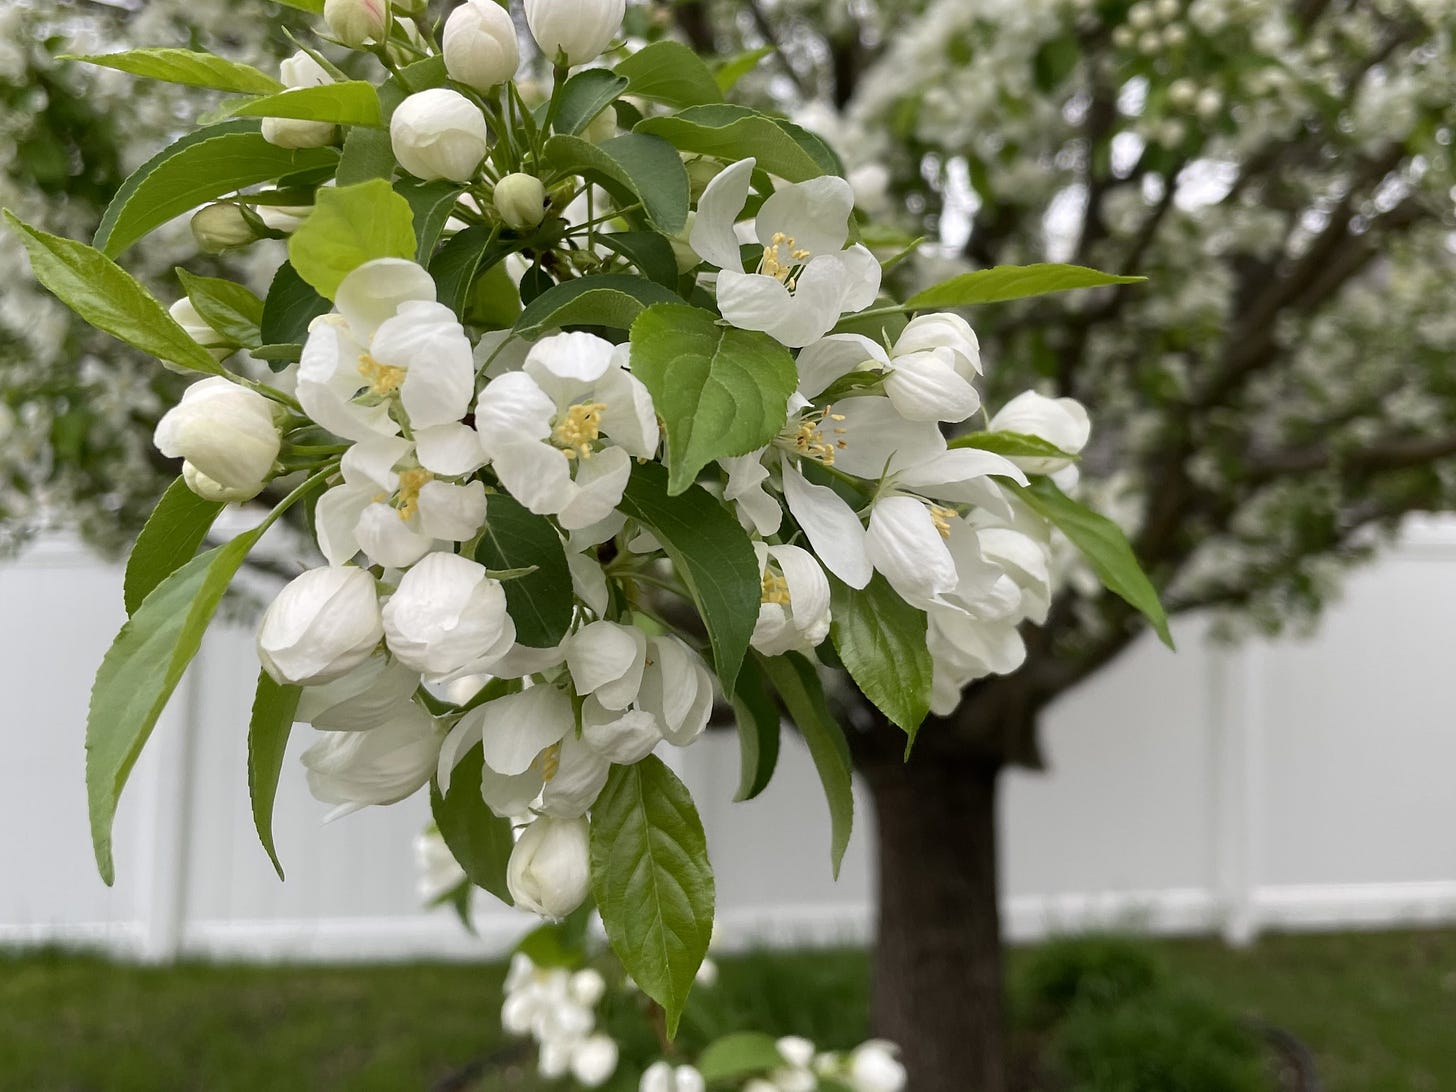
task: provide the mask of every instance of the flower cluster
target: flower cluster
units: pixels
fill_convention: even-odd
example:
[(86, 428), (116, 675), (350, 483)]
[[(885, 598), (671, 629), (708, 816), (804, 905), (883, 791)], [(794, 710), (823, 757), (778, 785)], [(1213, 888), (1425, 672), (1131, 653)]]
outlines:
[[(585, 331), (475, 334), (448, 305), (429, 269), (409, 258), (379, 257), (353, 267), (332, 291), (333, 309), (312, 321), (298, 361), (285, 374), (293, 410), (223, 375), (195, 383), (156, 429), (161, 452), (183, 459), (184, 480), (204, 499), (236, 502), (255, 496), (280, 469), (281, 434), (320, 429), (336, 442), (312, 522), (325, 564), (291, 580), (263, 615), (256, 645), (265, 670), (279, 684), (302, 687), (297, 716), (319, 732), (304, 758), (313, 794), (342, 812), (401, 800), (432, 780), (447, 794), (462, 756), (480, 747), (480, 795), (488, 809), (519, 827), (507, 879), (517, 906), (559, 920), (581, 904), (590, 887), (588, 818), (613, 766), (636, 764), (661, 746), (687, 747), (706, 729), (714, 699), (713, 677), (690, 632), (664, 626), (643, 588), (677, 587), (662, 541), (622, 503), (636, 464), (675, 457), (651, 389), (636, 373), (636, 346)], [(1024, 654), (1019, 623), (1044, 619), (1049, 601), (1050, 528), (1002, 487), (1065, 468), (1088, 439), (1087, 414), (1074, 402), (1025, 392), (989, 421), (991, 431), (1040, 439), (1054, 456), (1003, 455), (986, 447), (951, 445), (943, 431), (982, 412), (980, 347), (969, 324), (953, 312), (924, 312), (876, 337), (832, 332), (842, 319), (873, 307), (880, 289), (880, 262), (854, 242), (852, 187), (836, 175), (779, 183), (748, 205), (759, 164), (751, 157), (725, 163), (699, 159), (709, 174), (684, 243), (724, 325), (778, 345), (795, 383), (752, 450), (721, 454), (699, 475), (752, 538), (760, 603), (750, 645), (765, 656), (814, 652), (833, 626), (831, 580), (858, 590), (881, 578), (906, 605), (923, 613), (934, 670), (932, 709), (947, 713), (971, 679), (1015, 669)], [(389, 132), (399, 166), (422, 181), (473, 182), (491, 150), (486, 114), (462, 92), (442, 86), (408, 95), (395, 110)], [(518, 55), (513, 26), (493, 5), (466, 2), (450, 16), (444, 39), (447, 70), (476, 90), (511, 77)], [(614, 242), (577, 209), (546, 202), (539, 178), (517, 171), (495, 180), (496, 229), (531, 238), (548, 212), (557, 235), (585, 227), (584, 250), (605, 262)], [(521, 616), (540, 604), (512, 591), (548, 558), (531, 555), (499, 568), (499, 535), (526, 520), (565, 563), (565, 626), (545, 638)], [(576, 63), (596, 55), (616, 29), (560, 23), (554, 5), (526, 5), (543, 48)], [(331, 3), (325, 14), (341, 41), (381, 39), (377, 0)], [(324, 122), (276, 119), (262, 131), (271, 143), (300, 149), (336, 139)], [(332, 78), (305, 52), (282, 70), (289, 87), (315, 86)], [(212, 346), (195, 311), (185, 328)], [(754, 257), (745, 269), (739, 238), (750, 239)], [(456, 212), (472, 216), (467, 193)]]
[(501, 1014), (502, 1028), (511, 1035), (531, 1037), (539, 1046), (538, 1069), (542, 1077), (552, 1081), (569, 1075), (585, 1088), (597, 1088), (612, 1077), (618, 1064), (618, 1045), (610, 1036), (595, 1030), (595, 1008), (607, 990), (607, 982), (598, 971), (588, 968), (572, 971), (559, 967), (538, 967), (524, 952), (514, 954), (504, 985), (505, 997)]

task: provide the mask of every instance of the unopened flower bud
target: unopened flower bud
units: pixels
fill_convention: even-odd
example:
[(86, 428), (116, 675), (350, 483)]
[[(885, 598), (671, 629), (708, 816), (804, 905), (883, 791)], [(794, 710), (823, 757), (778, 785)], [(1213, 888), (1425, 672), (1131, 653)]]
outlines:
[(390, 18), (390, 0), (325, 0), (323, 12), (326, 23), (340, 42), (352, 48), (359, 49), (371, 42), (382, 42), (387, 35)]
[[(266, 118), (262, 119), (262, 136), (276, 146), (293, 149), (326, 146), (334, 140), (336, 126), (332, 123), (288, 118)], [(334, 82), (328, 72), (306, 52), (301, 50), (280, 63), (280, 79), (290, 89), (324, 85)]]
[(190, 228), (199, 247), (204, 253), (215, 254), (233, 248), (246, 245), (256, 240), (257, 234), (238, 205), (231, 202), (218, 202), (203, 207), (190, 219)]
[(391, 144), (396, 159), (407, 172), (423, 180), (447, 179), (462, 182), (471, 179), (490, 148), (485, 119), (478, 108), (458, 92), (444, 88), (433, 88), (408, 96), (395, 110), (390, 123)]
[(256, 496), (271, 473), (280, 448), (280, 436), (272, 414), (272, 405), (266, 398), (218, 375), (195, 383), (185, 391), (180, 402), (162, 417), (154, 433), (154, 443), (165, 456), (183, 458), (219, 486)]
[[(1072, 398), (1051, 398), (1032, 391), (1025, 391), (1008, 402), (989, 420), (988, 429), (1035, 436), (1045, 440), (1070, 455), (1078, 454), (1089, 441), (1091, 426), (1087, 410)], [(1029, 474), (1045, 474), (1054, 472), (1070, 464), (1071, 459), (1056, 457), (1012, 456), (1011, 461)]]
[(341, 678), (369, 658), (383, 635), (374, 579), (368, 571), (351, 566), (324, 566), (304, 572), (284, 587), (262, 617), (257, 639), (259, 659), (270, 676), (280, 683), (311, 685), (326, 683)]
[(506, 175), (496, 185), (493, 198), (495, 207), (503, 222), (509, 227), (518, 231), (525, 231), (538, 225), (544, 217), (547, 203), (545, 189), (539, 178), (520, 172)]
[(203, 474), (191, 463), (184, 460), (182, 467), (182, 476), (186, 485), (194, 494), (202, 499), (218, 503), (239, 503), (250, 499), (257, 494), (253, 489), (233, 489), (220, 484)]
[(451, 79), (483, 92), (511, 79), (520, 65), (519, 44), (514, 23), (509, 13), (493, 0), (467, 0), (449, 15), (443, 33), (443, 52), (447, 72)]
[[(180, 325), (186, 334), (209, 351), (219, 361), (232, 353), (234, 346), (204, 319), (189, 298), (184, 295), (168, 307), (171, 318)], [(193, 374), (191, 370), (177, 366), (169, 366), (169, 370), (184, 374)]]
[(551, 919), (560, 920), (574, 911), (588, 894), (590, 876), (588, 843), (589, 825), (585, 818), (563, 819), (542, 816), (533, 821), (522, 833), (509, 858), (507, 876), (509, 889), (518, 907)]
[(589, 142), (595, 145), (620, 134), (616, 112), (612, 107), (608, 106), (597, 113), (580, 135)]
[(563, 54), (569, 67), (592, 61), (604, 51), (618, 32), (625, 14), (625, 0), (525, 0), (525, 16), (532, 34), (545, 57), (554, 62)]

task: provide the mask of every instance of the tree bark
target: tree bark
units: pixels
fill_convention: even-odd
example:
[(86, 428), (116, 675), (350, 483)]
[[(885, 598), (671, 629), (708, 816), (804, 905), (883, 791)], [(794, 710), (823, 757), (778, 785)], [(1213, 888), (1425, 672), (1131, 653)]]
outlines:
[(874, 798), (879, 827), (879, 926), (875, 956), (872, 1018), (876, 1034), (900, 1044), (913, 1092), (1005, 1092), (1007, 1087), (1001, 942), (998, 903), (996, 797), (1001, 761), (990, 757), (956, 758), (921, 754), (902, 767), (898, 755), (862, 765)]

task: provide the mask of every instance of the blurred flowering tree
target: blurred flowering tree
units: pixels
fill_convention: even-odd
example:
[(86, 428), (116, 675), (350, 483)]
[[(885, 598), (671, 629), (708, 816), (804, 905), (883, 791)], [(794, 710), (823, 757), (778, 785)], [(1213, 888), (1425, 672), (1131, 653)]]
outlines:
[[(1081, 399), (1098, 425), (1081, 464), (1083, 493), (1121, 516), (1171, 609), (1232, 608), (1231, 617), (1270, 631), (1314, 618), (1348, 565), (1365, 558), (1408, 511), (1449, 509), (1456, 498), (1456, 283), (1452, 239), (1453, 6), (1445, 1), (1215, 0), (888, 0), (875, 4), (703, 0), (677, 6), (677, 26), (705, 52), (775, 43), (784, 51), (756, 72), (760, 93), (831, 139), (847, 158), (861, 203), (898, 212), (907, 232), (933, 239), (902, 275), (1050, 258), (1149, 276), (1151, 284), (975, 313), (990, 378)], [(881, 822), (881, 921), (876, 1004), (877, 1031), (903, 1043), (916, 1089), (1002, 1089), (993, 813), (997, 773), (1008, 763), (1038, 766), (1037, 718), (1050, 702), (1118, 656), (1142, 628), (1122, 603), (1068, 573), (1044, 626), (1025, 630), (1026, 664), (1017, 674), (974, 682), (953, 714), (924, 728), (908, 768), (900, 767), (897, 739), (863, 701), (848, 702), (857, 760), (874, 790)]]
[[(54, 232), (89, 238), (122, 179), (189, 123), (199, 109), (199, 95), (171, 85), (138, 83), (123, 73), (57, 61), (59, 55), (104, 52), (143, 42), (208, 48), (248, 62), (279, 54), (285, 45), (273, 5), (261, 0), (160, 0), (128, 3), (9, 0), (0, 11), (0, 205)], [(89, 543), (109, 553), (127, 546), (176, 470), (153, 449), (149, 438), (159, 416), (185, 385), (182, 378), (84, 324), (30, 279), (19, 239), (0, 236), (0, 265), (6, 286), (0, 307), (0, 549), (11, 549), (40, 530), (60, 525), (77, 528)], [(153, 281), (196, 251), (185, 222), (158, 236), (139, 271)]]

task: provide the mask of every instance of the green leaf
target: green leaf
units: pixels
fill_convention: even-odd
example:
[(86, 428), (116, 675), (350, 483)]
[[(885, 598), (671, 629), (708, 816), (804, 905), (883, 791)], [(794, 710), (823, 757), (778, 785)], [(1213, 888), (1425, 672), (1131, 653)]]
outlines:
[(665, 237), (653, 231), (606, 232), (596, 236), (596, 242), (630, 260), (642, 275), (669, 288), (676, 288), (679, 278), (676, 258), (671, 245)]
[(190, 370), (221, 375), (221, 366), (206, 349), (193, 340), (146, 289), (105, 255), (86, 244), (42, 232), (23, 223), (7, 210), (4, 218), (20, 236), (36, 279), (60, 300), (91, 325), (148, 354)]
[(667, 470), (658, 463), (646, 463), (634, 467), (619, 509), (648, 528), (659, 540), (696, 605), (707, 630), (716, 669), (724, 694), (732, 694), (757, 619), (761, 598), (761, 573), (751, 543), (735, 517), (703, 487), (694, 484), (677, 496), (667, 493)]
[(300, 277), (322, 296), (332, 300), (342, 279), (365, 262), (382, 258), (415, 259), (417, 246), (410, 203), (382, 179), (374, 179), (350, 186), (322, 188), (317, 192), (314, 209), (289, 239), (289, 258)]
[(653, 304), (682, 302), (676, 293), (651, 280), (623, 274), (605, 274), (581, 278), (551, 287), (532, 300), (522, 311), (515, 325), (516, 333), (531, 340), (549, 329), (568, 326), (599, 326), (627, 330), (642, 311)]
[(710, 69), (692, 49), (675, 41), (664, 39), (648, 45), (615, 66), (615, 73), (627, 78), (627, 93), (675, 107), (688, 107), (723, 102), (722, 93)]
[(428, 265), (445, 226), (450, 217), (463, 190), (458, 184), (448, 181), (419, 182), (414, 180), (402, 180), (395, 184), (395, 190), (406, 199), (412, 211), (417, 243), (415, 261)]
[(744, 660), (731, 701), (733, 707), (740, 748), (740, 779), (735, 801), (741, 802), (755, 797), (766, 788), (775, 770), (780, 748), (781, 714), (768, 689), (768, 682), (756, 660), (751, 657)]
[(476, 277), (470, 298), (465, 309), (466, 320), (487, 330), (501, 330), (511, 328), (519, 316), (522, 309), (517, 291), (504, 264), (497, 261)]
[(1174, 649), (1167, 618), (1156, 590), (1140, 566), (1125, 535), (1115, 523), (1065, 495), (1048, 477), (1034, 477), (1029, 487), (1019, 487), (1009, 482), (1000, 482), (1040, 515), (1055, 525), (1085, 556), (1104, 585), (1144, 615), (1164, 644)]
[(711, 938), (714, 913), (714, 885), (703, 828), (688, 790), (656, 756), (651, 755), (636, 764), (612, 767), (606, 785), (592, 809), (590, 840), (592, 889), (611, 947), (639, 987), (665, 1009), (668, 1037), (675, 1036), (681, 1014)]
[(93, 845), (100, 873), (107, 886), (113, 884), (112, 826), (120, 793), (152, 729), (201, 643), (202, 637), (230, 582), (261, 531), (259, 527), (192, 559), (157, 585), (123, 627), (104, 658), (93, 685), (86, 732), (86, 776)]
[(388, 130), (361, 126), (349, 128), (344, 140), (341, 155), (335, 177), (337, 186), (348, 186), (376, 178), (390, 179), (394, 173), (395, 162)]
[(793, 358), (785, 348), (766, 334), (719, 325), (712, 312), (679, 303), (654, 305), (640, 314), (631, 326), (631, 364), (633, 373), (648, 388), (667, 435), (665, 462), (669, 469), (669, 494), (678, 495), (690, 485), (703, 467), (719, 458), (742, 455), (768, 443), (784, 425), (788, 399), (795, 392), (798, 376)]
[(273, 809), (286, 750), (302, 690), (299, 686), (278, 684), (264, 671), (260, 671), (251, 712), (248, 736), (248, 780), (253, 820), (261, 844), (267, 853), (281, 881), (285, 878), (277, 855), (272, 827)]
[(696, 1065), (705, 1082), (730, 1081), (741, 1081), (749, 1077), (769, 1072), (783, 1065), (785, 1060), (777, 1047), (775, 1038), (767, 1033), (749, 1031), (729, 1034), (711, 1043), (703, 1050)]
[(330, 310), (329, 302), (312, 289), (299, 275), (290, 262), (284, 262), (275, 273), (266, 298), (260, 323), (261, 336), (265, 346), (301, 344), (306, 340), (309, 325), (315, 317)]
[(673, 116), (647, 118), (635, 127), (634, 133), (656, 135), (681, 150), (733, 161), (755, 156), (759, 168), (791, 182), (802, 181), (829, 173), (840, 173), (835, 159), (822, 142), (799, 127), (743, 107), (722, 104), (688, 108)]
[(111, 258), (119, 254), (156, 227), (204, 203), (246, 187), (307, 170), (330, 167), (338, 154), (331, 148), (283, 149), (264, 141), (255, 120), (239, 119), (204, 128), (178, 140), (132, 173), (117, 192), (103, 216), (93, 244)]
[(245, 94), (271, 94), (284, 90), (284, 85), (274, 78), (251, 66), (219, 57), (209, 53), (173, 48), (148, 48), (101, 55), (64, 56), (59, 59), (78, 61), (114, 69), (146, 78), (191, 86)]
[(825, 793), (831, 819), (831, 863), (836, 880), (852, 832), (853, 814), (852, 770), (851, 757), (843, 732), (828, 710), (822, 686), (813, 666), (801, 656), (791, 654), (777, 657), (755, 656), (777, 690), (790, 716), (805, 739)]
[(383, 118), (378, 93), (373, 85), (365, 81), (353, 80), (284, 90), (279, 93), (241, 103), (231, 108), (233, 115), (294, 119), (373, 127), (382, 126)]
[(595, 908), (590, 899), (560, 922), (545, 922), (529, 932), (515, 947), (515, 951), (525, 955), (538, 967), (575, 969), (582, 966), (587, 960), (588, 931)]
[(571, 76), (562, 86), (558, 95), (553, 127), (557, 133), (578, 134), (604, 109), (612, 103), (628, 86), (628, 80), (606, 69), (583, 69)]
[(314, 14), (322, 14), (325, 0), (274, 0), (275, 3), (302, 11)]
[(543, 155), (544, 164), (555, 171), (581, 175), (599, 184), (624, 206), (640, 203), (647, 218), (655, 228), (668, 235), (675, 235), (684, 229), (690, 201), (690, 182), (682, 160), (671, 144), (655, 136), (634, 131), (594, 144), (575, 136), (557, 135), (547, 140)]
[(263, 343), (260, 327), (264, 303), (244, 286), (230, 280), (199, 276), (179, 267), (176, 271), (189, 299), (205, 322), (218, 332), (237, 344), (249, 349), (260, 348)]
[(476, 225), (459, 232), (442, 247), (429, 264), (429, 270), (436, 283), (438, 301), (448, 306), (459, 316), (463, 316), (472, 286), (482, 265), (487, 271), (497, 264), (509, 251), (509, 246), (498, 241), (497, 232), (490, 228)]
[(475, 560), (493, 571), (535, 566), (533, 571), (503, 584), (509, 613), (515, 624), (519, 643), (532, 647), (551, 648), (560, 643), (571, 627), (574, 605), (574, 591), (563, 545), (553, 525), (544, 517), (535, 515), (504, 492), (490, 495), (484, 532), (475, 552)]
[(472, 883), (487, 890), (509, 906), (513, 904), (506, 877), (506, 868), (514, 843), (510, 821), (494, 816), (482, 798), (483, 749), (477, 744), (463, 755), (451, 776), (449, 793), (442, 795), (433, 780), (430, 789), (431, 808), (434, 820), (447, 846)]
[(760, 64), (762, 60), (774, 52), (773, 46), (764, 46), (756, 49), (741, 53), (722, 62), (718, 67), (715, 74), (715, 80), (721, 92), (726, 94), (745, 76)]
[(842, 663), (864, 696), (907, 734), (907, 754), (921, 724), (929, 712), (933, 667), (927, 644), (927, 615), (898, 597), (883, 576), (877, 574), (863, 590), (855, 590), (831, 576), (831, 639)]
[(193, 493), (179, 476), (165, 491), (140, 533), (127, 560), (123, 588), (123, 597), (127, 615), (133, 615), (149, 594), (168, 576), (192, 559), (224, 505), (218, 502), (207, 501)]
[(1045, 263), (1023, 266), (998, 266), (959, 275), (915, 294), (905, 303), (908, 310), (922, 310), (1001, 302), (1071, 290), (1141, 282), (1147, 278), (1111, 275), (1081, 266)]
[(1009, 457), (1061, 458), (1075, 461), (1079, 457), (1066, 452), (1041, 437), (1008, 431), (977, 431), (959, 436), (948, 442), (951, 448), (975, 448), (989, 451)]

